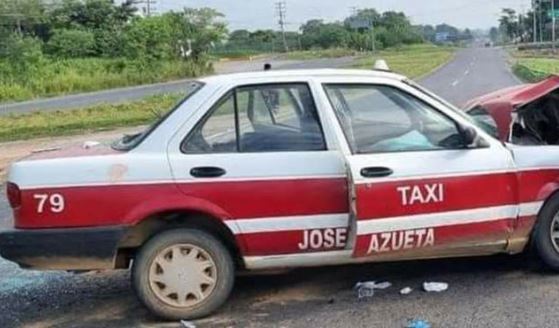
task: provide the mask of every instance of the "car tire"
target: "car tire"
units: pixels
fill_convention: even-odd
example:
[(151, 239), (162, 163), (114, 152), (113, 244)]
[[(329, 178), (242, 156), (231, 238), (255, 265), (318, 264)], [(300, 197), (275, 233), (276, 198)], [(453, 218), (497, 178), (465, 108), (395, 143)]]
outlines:
[(223, 244), (212, 235), (200, 230), (192, 229), (173, 229), (157, 234), (141, 247), (133, 263), (131, 279), (135, 292), (142, 303), (152, 312), (158, 316), (169, 320), (194, 319), (202, 318), (216, 311), (227, 299), (231, 292), (234, 282), (235, 270), (231, 254)]
[(538, 215), (538, 220), (534, 230), (533, 239), (533, 244), (536, 252), (540, 259), (550, 268), (556, 271), (559, 271), (559, 237), (553, 241), (552, 235), (554, 230), (559, 232), (559, 197), (553, 197), (543, 207)]

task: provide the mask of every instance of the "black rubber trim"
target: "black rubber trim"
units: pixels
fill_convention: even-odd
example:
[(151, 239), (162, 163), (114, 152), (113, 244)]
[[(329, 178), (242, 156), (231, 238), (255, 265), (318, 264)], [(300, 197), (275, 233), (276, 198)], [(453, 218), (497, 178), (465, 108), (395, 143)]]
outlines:
[[(75, 259), (92, 260), (98, 263), (113, 263), (119, 242), (127, 230), (128, 226), (114, 226), (116, 227), (88, 228), (48, 229), (28, 230), (19, 229), (0, 232), (0, 256), (6, 259), (17, 263), (23, 267), (36, 267), (36, 259), (41, 259), (41, 263), (52, 261), (53, 264), (62, 259)], [(80, 269), (80, 264), (74, 264), (66, 270)]]

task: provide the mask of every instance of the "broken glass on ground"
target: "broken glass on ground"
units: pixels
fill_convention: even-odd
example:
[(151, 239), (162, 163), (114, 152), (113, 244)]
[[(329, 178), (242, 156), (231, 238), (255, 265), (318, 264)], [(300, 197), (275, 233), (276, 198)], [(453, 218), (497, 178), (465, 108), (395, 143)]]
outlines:
[(423, 286), (424, 291), (429, 292), (442, 292), (447, 290), (448, 288), (448, 283), (440, 282), (425, 282), (424, 281)]
[(393, 285), (389, 282), (382, 282), (378, 283), (375, 281), (370, 281), (366, 282), (359, 282), (353, 287), (357, 290), (358, 294), (358, 299), (369, 298), (375, 295), (374, 294), (375, 289), (381, 290), (386, 289), (392, 286)]

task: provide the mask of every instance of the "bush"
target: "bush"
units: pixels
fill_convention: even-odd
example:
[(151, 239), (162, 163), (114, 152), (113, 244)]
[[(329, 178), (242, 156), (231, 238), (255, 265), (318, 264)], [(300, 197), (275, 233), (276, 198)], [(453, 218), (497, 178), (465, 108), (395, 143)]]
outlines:
[(79, 30), (59, 29), (60, 30), (55, 30), (52, 36), (49, 40), (46, 45), (47, 52), (52, 55), (64, 58), (74, 58), (91, 56), (95, 50), (95, 37), (93, 33), (88, 31)]
[(164, 59), (168, 59), (173, 57), (173, 48), (171, 45), (171, 29), (166, 16), (154, 16), (141, 19), (135, 19), (126, 29), (124, 35), (124, 54), (131, 59), (144, 59), (148, 61), (152, 61)]
[(12, 79), (17, 81), (24, 80), (26, 75), (35, 73), (42, 65), (44, 61), (41, 45), (42, 45), (41, 41), (33, 37), (22, 37), (15, 35), (13, 35), (6, 40), (6, 48), (4, 53), (7, 63), (0, 66), (0, 82), (2, 77), (12, 77)]

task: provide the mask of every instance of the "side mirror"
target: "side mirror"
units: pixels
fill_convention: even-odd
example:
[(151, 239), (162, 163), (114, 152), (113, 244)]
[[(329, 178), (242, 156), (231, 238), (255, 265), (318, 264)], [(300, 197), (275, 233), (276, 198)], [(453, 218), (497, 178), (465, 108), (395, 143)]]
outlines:
[(489, 145), (486, 141), (479, 136), (474, 128), (469, 126), (460, 126), (459, 129), (462, 136), (463, 141), (466, 148), (488, 147)]

